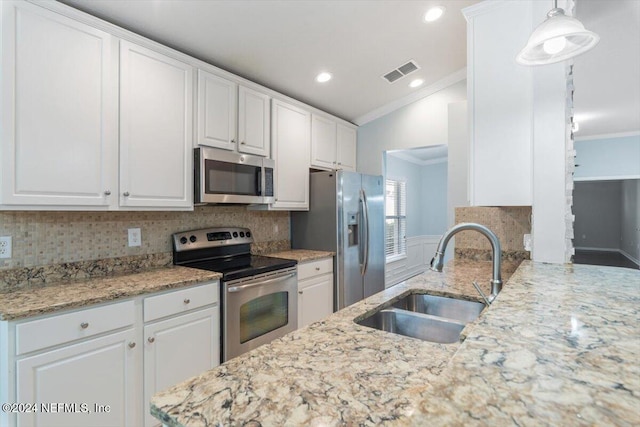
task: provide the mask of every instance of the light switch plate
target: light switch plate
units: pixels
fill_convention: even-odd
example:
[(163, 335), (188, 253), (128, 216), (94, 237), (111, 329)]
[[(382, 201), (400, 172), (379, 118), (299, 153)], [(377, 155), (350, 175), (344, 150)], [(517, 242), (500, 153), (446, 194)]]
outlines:
[(5, 259), (11, 258), (12, 256), (12, 237), (10, 236), (4, 236), (0, 237), (0, 258)]
[(128, 230), (128, 246), (131, 247), (141, 246), (141, 232), (140, 228), (131, 228), (129, 229)]

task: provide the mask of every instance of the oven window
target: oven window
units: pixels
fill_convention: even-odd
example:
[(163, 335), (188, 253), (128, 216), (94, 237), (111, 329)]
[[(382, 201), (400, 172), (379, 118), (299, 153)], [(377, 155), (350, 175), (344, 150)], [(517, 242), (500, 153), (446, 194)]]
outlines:
[(288, 324), (288, 292), (279, 292), (258, 297), (244, 304), (240, 308), (240, 343), (242, 344), (270, 332), (278, 329)]
[(247, 195), (251, 196), (258, 195), (258, 181), (261, 168), (256, 166), (245, 165), (211, 160), (206, 160), (205, 163), (206, 172), (205, 177), (205, 186), (207, 194)]

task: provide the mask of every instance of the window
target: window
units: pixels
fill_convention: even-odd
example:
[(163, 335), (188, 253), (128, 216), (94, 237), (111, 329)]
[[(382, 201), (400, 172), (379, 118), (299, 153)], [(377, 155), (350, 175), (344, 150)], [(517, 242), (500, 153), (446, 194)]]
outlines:
[(387, 259), (407, 254), (406, 253), (406, 182), (397, 180), (386, 180), (385, 233), (385, 254)]

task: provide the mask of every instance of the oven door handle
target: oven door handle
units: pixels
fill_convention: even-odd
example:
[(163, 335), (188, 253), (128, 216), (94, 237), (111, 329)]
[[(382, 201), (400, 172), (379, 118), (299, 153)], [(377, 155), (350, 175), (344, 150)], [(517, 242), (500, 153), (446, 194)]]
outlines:
[(233, 293), (240, 292), (249, 288), (265, 285), (275, 282), (278, 282), (287, 279), (296, 275), (296, 273), (289, 273), (289, 274), (271, 279), (263, 280), (259, 280), (258, 282), (237, 286), (232, 286), (226, 289), (228, 292)]

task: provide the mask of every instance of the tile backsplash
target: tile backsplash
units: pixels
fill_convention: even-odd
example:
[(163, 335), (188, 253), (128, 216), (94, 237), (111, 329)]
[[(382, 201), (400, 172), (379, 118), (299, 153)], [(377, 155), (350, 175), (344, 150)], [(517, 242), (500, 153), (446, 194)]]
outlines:
[[(520, 260), (530, 258), (530, 253), (524, 250), (523, 238), (525, 234), (531, 234), (531, 218), (532, 208), (528, 206), (519, 206), (515, 207), (459, 207), (455, 209), (455, 223), (472, 222), (484, 225), (494, 232), (500, 241), (503, 259)], [(468, 258), (482, 260), (491, 260), (491, 245), (486, 237), (474, 231), (463, 231), (455, 236), (456, 258)]]
[[(170, 237), (172, 233), (192, 229), (219, 226), (237, 226), (250, 228), (255, 240), (254, 249), (269, 248), (282, 249), (289, 245), (289, 212), (248, 211), (245, 206), (201, 206), (190, 212), (63, 212), (7, 211), (0, 212), (0, 236), (12, 236), (12, 259), (0, 259), (0, 269), (7, 269), (121, 257), (167, 253), (172, 251)], [(128, 247), (128, 228), (141, 228), (142, 244), (138, 247)]]

